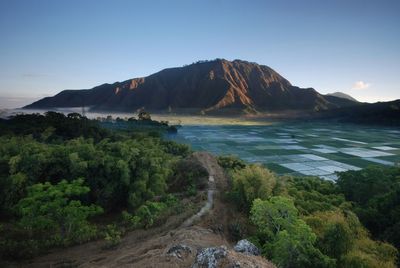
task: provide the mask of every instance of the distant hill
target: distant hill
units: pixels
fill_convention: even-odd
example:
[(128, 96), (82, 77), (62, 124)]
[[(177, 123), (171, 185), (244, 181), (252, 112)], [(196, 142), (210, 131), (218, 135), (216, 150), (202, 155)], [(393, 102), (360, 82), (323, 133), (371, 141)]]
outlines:
[(379, 102), (370, 104), (368, 103), (363, 103), (359, 105), (351, 107), (343, 107), (321, 112), (316, 114), (317, 117), (324, 119), (333, 119), (338, 120), (342, 122), (347, 122), (367, 124), (384, 125), (400, 126), (400, 99), (392, 101), (386, 102)]
[(335, 93), (330, 93), (326, 95), (328, 96), (332, 96), (341, 98), (356, 102), (359, 102), (356, 99), (349, 95), (342, 92), (333, 92)]
[(276, 111), (297, 110), (316, 111), (356, 105), (354, 101), (332, 96), (326, 96), (319, 94), (314, 88), (301, 88), (294, 86), (274, 70), (266, 66), (240, 60), (229, 61), (222, 59), (218, 59), (210, 61), (203, 61), (182, 67), (169, 68), (143, 78), (137, 78), (111, 84), (104, 84), (91, 89), (75, 90), (65, 90), (54, 96), (42, 99), (23, 108), (45, 109), (59, 107), (76, 107), (87, 106), (94, 110), (131, 112), (139, 108), (144, 108), (151, 111), (159, 111), (217, 113), (232, 112)]

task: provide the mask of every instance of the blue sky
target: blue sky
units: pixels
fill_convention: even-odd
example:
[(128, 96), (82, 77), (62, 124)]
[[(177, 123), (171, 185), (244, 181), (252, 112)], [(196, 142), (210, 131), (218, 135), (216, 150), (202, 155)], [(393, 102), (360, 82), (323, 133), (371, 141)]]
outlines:
[(295, 85), (303, 87), (313, 87), (322, 93), (342, 91), (364, 101), (400, 99), (400, 1), (378, 0), (374, 1), (342, 0), (333, 1), (309, 0), (252, 1), (218, 0), (147, 1), (101, 0), (0, 0), (0, 108), (24, 105), (42, 97), (56, 94), (63, 89), (90, 88), (99, 84), (124, 80), (148, 75), (164, 68), (184, 65), (198, 60), (220, 58), (249, 60), (272, 67)]

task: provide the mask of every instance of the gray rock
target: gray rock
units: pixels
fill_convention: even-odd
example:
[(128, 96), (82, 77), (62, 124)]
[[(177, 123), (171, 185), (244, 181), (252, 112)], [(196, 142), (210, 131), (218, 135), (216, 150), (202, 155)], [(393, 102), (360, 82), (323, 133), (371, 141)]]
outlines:
[(196, 257), (195, 262), (192, 267), (193, 268), (216, 268), (219, 260), (226, 257), (228, 253), (226, 247), (224, 246), (220, 246), (222, 247), (215, 247), (205, 248), (198, 252), (197, 256)]
[(239, 261), (235, 261), (230, 268), (241, 268), (241, 265)]
[(172, 246), (167, 252), (167, 255), (173, 256), (177, 258), (181, 259), (184, 257), (185, 257), (191, 253), (192, 253), (192, 249), (188, 246), (181, 244), (180, 244)]
[(257, 256), (260, 255), (261, 252), (260, 251), (254, 244), (249, 241), (245, 239), (239, 241), (238, 242), (233, 249), (237, 252), (243, 253), (249, 255), (253, 255)]

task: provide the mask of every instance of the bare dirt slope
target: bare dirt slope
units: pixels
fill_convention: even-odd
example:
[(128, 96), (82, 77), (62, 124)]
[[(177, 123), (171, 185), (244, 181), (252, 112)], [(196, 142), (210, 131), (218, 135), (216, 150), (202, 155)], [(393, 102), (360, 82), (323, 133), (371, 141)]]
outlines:
[[(229, 210), (222, 201), (221, 194), (227, 187), (227, 181), (226, 176), (214, 157), (208, 153), (202, 152), (197, 152), (192, 157), (201, 163), (207, 170), (210, 176), (209, 187), (213, 191), (212, 200), (212, 207), (206, 214), (194, 218), (190, 215), (182, 215), (176, 219), (167, 221), (163, 226), (145, 231), (140, 230), (129, 233), (123, 238), (121, 243), (116, 249), (108, 250), (102, 249), (104, 241), (96, 241), (62, 250), (56, 250), (47, 255), (39, 257), (27, 263), (14, 264), (10, 267), (154, 267), (158, 268), (169, 267), (192, 267), (199, 250), (204, 248), (226, 246), (227, 255), (218, 261), (218, 267), (276, 267), (271, 263), (259, 256), (249, 256), (233, 251), (233, 241), (229, 241), (227, 233), (227, 226), (229, 221), (233, 216)], [(177, 245), (181, 250), (174, 251)], [(190, 224), (186, 221), (191, 218)]]

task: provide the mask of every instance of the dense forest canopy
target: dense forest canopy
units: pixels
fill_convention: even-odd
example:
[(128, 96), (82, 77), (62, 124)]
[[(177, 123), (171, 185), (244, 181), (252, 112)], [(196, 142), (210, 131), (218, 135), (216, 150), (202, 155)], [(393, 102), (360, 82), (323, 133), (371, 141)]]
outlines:
[[(172, 174), (179, 174), (179, 178), (191, 188), (194, 180), (184, 174), (186, 170), (179, 166), (180, 161), (190, 153), (189, 147), (161, 139), (162, 132), (167, 131), (165, 125), (147, 118), (138, 123), (136, 119), (128, 122), (116, 122), (112, 127), (109, 123), (106, 128), (100, 122), (88, 119), (77, 114), (65, 115), (53, 112), (49, 112), (44, 115), (19, 115), (0, 122), (0, 219), (2, 223), (0, 227), (0, 254), (6, 258), (17, 258), (33, 256), (52, 246), (63, 246), (87, 241), (100, 235), (99, 228), (89, 220), (94, 216), (110, 214), (124, 211), (125, 220), (133, 218), (132, 226), (151, 226), (158, 214), (172, 207), (176, 200), (175, 196), (169, 196), (170, 190), (168, 186)], [(146, 125), (143, 132), (137, 125)]]

